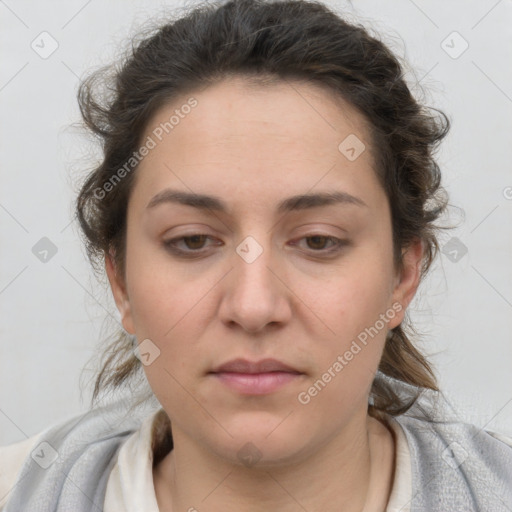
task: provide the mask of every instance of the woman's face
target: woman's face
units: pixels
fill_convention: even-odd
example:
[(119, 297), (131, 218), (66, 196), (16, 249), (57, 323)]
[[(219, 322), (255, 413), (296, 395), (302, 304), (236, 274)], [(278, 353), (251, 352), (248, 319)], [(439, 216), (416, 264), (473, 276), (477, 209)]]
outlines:
[[(374, 172), (370, 143), (362, 117), (347, 104), (336, 102), (322, 89), (297, 82), (250, 88), (240, 79), (223, 82), (193, 95), (197, 104), (187, 96), (159, 110), (148, 125), (143, 141), (149, 149), (139, 165), (128, 207), (125, 281), (116, 273), (109, 258), (106, 267), (124, 327), (137, 336), (148, 381), (171, 420), (175, 444), (186, 439), (226, 459), (240, 462), (245, 454), (271, 464), (307, 456), (343, 432), (360, 431), (367, 414), (367, 399), (389, 329), (399, 324), (417, 286), (421, 246), (418, 242), (405, 255), (403, 273), (394, 272), (389, 202)], [(272, 368), (253, 368), (250, 376), (241, 366), (230, 372), (211, 373), (234, 358), (255, 362), (274, 358), (296, 371), (256, 376)], [(181, 203), (171, 191), (187, 196), (195, 193), (196, 205)], [(210, 196), (202, 208), (198, 196)]]

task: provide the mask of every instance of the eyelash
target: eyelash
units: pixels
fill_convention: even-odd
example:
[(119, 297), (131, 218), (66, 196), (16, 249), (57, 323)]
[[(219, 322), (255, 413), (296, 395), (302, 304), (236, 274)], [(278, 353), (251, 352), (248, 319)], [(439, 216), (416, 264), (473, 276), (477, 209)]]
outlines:
[[(175, 255), (186, 258), (192, 258), (201, 256), (205, 251), (205, 249), (191, 250), (184, 250), (176, 248), (176, 243), (184, 240), (188, 240), (197, 237), (206, 237), (210, 239), (212, 238), (207, 235), (198, 233), (196, 234), (186, 235), (162, 242), (166, 249)], [(322, 238), (333, 243), (333, 245), (330, 249), (312, 250), (312, 254), (325, 255), (327, 256), (340, 251), (351, 243), (347, 240), (343, 240), (333, 236), (318, 234), (313, 234), (301, 238), (300, 240), (315, 238)]]

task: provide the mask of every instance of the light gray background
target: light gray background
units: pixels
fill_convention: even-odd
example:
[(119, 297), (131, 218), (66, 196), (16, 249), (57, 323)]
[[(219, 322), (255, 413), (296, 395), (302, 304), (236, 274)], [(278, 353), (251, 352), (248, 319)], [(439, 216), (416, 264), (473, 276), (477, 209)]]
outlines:
[[(50, 1), (0, 0), (1, 49), (0, 90), (1, 127), (0, 140), (0, 226), (1, 248), (0, 285), (0, 445), (22, 440), (63, 419), (87, 409), (91, 389), (86, 387), (94, 372), (89, 360), (112, 325), (103, 323), (108, 311), (115, 316), (113, 301), (91, 272), (72, 217), (72, 200), (95, 152), (71, 124), (79, 120), (75, 95), (79, 78), (98, 65), (109, 63), (133, 33), (167, 8), (190, 6), (195, 2), (122, 1)], [(457, 263), (442, 255), (411, 308), (411, 315), (424, 335), (420, 346), (430, 355), (444, 391), (458, 409), (461, 417), (486, 428), (512, 435), (512, 222), (512, 30), (512, 2), (505, 0), (466, 1), (358, 0), (355, 7), (343, 2), (327, 2), (381, 34), (383, 39), (412, 64), (407, 77), (418, 94), (417, 82), (426, 88), (425, 102), (444, 110), (453, 121), (452, 130), (438, 155), (452, 203), (464, 210), (465, 218), (454, 209), (451, 220), (460, 226), (443, 237), (443, 245), (456, 236), (469, 250)], [(44, 236), (56, 245), (58, 252), (44, 264), (32, 253), (32, 247)], [(40, 33), (46, 31), (59, 43), (56, 51), (45, 60), (31, 48), (32, 41), (49, 50), (51, 41)], [(465, 40), (470, 46), (460, 56)]]

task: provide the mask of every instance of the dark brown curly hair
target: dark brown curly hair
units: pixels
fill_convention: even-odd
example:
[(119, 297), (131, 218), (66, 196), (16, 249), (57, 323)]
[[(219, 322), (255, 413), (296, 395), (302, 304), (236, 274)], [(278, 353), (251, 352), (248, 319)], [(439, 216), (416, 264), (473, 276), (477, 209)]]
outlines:
[[(446, 194), (441, 186), (440, 170), (432, 154), (449, 129), (451, 123), (442, 111), (419, 104), (406, 84), (403, 68), (398, 59), (383, 42), (370, 35), (363, 26), (348, 22), (319, 1), (293, 0), (278, 1), (252, 0), (231, 0), (199, 5), (184, 16), (170, 21), (132, 47), (128, 55), (115, 65), (95, 72), (81, 83), (77, 97), (86, 127), (101, 141), (103, 152), (102, 162), (88, 175), (77, 197), (76, 211), (85, 239), (86, 250), (94, 269), (102, 271), (105, 255), (113, 254), (118, 272), (124, 276), (127, 205), (136, 172), (136, 166), (112, 187), (108, 186), (139, 147), (149, 119), (164, 104), (181, 94), (204, 88), (230, 77), (241, 77), (254, 84), (299, 80), (318, 85), (347, 101), (363, 115), (369, 128), (377, 175), (387, 195), (391, 210), (395, 264), (400, 268), (402, 250), (416, 239), (424, 241), (423, 278), (439, 249), (436, 222), (447, 206)], [(407, 316), (403, 323), (389, 332), (379, 367), (381, 374), (410, 384), (418, 391), (412, 396), (399, 396), (387, 380), (375, 379), (370, 394), (369, 414), (378, 417), (385, 413), (396, 415), (405, 412), (414, 402), (423, 388), (437, 390), (436, 377), (426, 359), (411, 342), (412, 327)], [(133, 352), (133, 340), (122, 330), (104, 350), (101, 369), (96, 377), (93, 401), (105, 390), (115, 390), (130, 382), (142, 367)]]

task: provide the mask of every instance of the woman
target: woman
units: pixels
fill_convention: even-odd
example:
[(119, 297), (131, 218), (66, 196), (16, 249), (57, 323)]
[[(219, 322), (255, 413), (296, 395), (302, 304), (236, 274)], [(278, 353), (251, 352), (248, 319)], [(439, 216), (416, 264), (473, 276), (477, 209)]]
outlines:
[(161, 407), (149, 414), (121, 401), (100, 407), (3, 451), (5, 512), (17, 510), (194, 511), (232, 510), (421, 511), (512, 510), (512, 441), (453, 419), (440, 399), (434, 373), (407, 333), (406, 310), (437, 252), (436, 221), (447, 206), (433, 152), (448, 130), (449, 122), (442, 112), (437, 117), (415, 101), (402, 77), (402, 68), (391, 52), (359, 26), (349, 24), (318, 2), (233, 0), (220, 6), (205, 6), (164, 27), (141, 43), (111, 79), (111, 96), (96, 97), (97, 74), (82, 84), (79, 99), (85, 123), (103, 141), (104, 161), (89, 176), (78, 195), (77, 212), (92, 263), (104, 265), (125, 332), (105, 353), (106, 361), (97, 378), (94, 399), (143, 373)]

